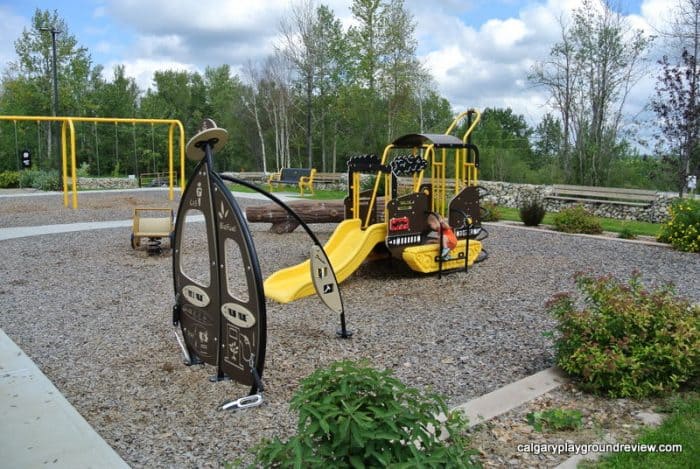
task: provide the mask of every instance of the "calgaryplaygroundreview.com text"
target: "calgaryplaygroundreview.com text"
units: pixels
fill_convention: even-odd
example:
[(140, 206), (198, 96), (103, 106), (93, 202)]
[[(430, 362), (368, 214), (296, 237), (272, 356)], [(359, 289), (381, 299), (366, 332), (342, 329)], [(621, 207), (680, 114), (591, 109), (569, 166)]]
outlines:
[(568, 454), (585, 455), (591, 453), (609, 453), (630, 452), (653, 453), (680, 453), (684, 450), (681, 444), (631, 444), (609, 443), (576, 444), (572, 443), (557, 444), (529, 443), (527, 444), (521, 444), (516, 447), (518, 452), (532, 453), (536, 455), (543, 454)]

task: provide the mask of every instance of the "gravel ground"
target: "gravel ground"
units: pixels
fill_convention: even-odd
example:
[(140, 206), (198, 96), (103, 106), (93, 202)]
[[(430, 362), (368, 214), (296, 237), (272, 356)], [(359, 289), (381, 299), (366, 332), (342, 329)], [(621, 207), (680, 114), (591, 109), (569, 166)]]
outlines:
[[(339, 320), (314, 297), (283, 305), (268, 301), (268, 344), (264, 380), (266, 387), (264, 406), (235, 413), (217, 411), (218, 404), (244, 395), (248, 389), (231, 382), (210, 383), (213, 366), (183, 366), (171, 323), (172, 289), (171, 256), (150, 257), (143, 251), (133, 251), (129, 245), (130, 227), (2, 240), (3, 265), (0, 282), (0, 327), (29, 355), (95, 429), (132, 467), (217, 467), (224, 461), (249, 458), (249, 450), (264, 437), (286, 436), (295, 430), (296, 419), (287, 406), (300, 380), (319, 367), (342, 358), (367, 358), (379, 368), (390, 368), (407, 384), (440, 392), (455, 405), (553, 365), (552, 343), (541, 334), (555, 325), (542, 309), (547, 298), (560, 291), (572, 289), (572, 273), (583, 270), (626, 277), (636, 268), (648, 283), (674, 282), (681, 294), (700, 302), (700, 264), (698, 255), (674, 252), (669, 248), (496, 226), (489, 226), (490, 236), (484, 243), (491, 257), (466, 273), (424, 277), (390, 261), (365, 265), (341, 286), (351, 339), (345, 341), (334, 337)], [(170, 205), (165, 192), (80, 193), (78, 210), (63, 208), (61, 196), (0, 198), (0, 227), (130, 219), (134, 205)], [(302, 231), (281, 235), (270, 233), (267, 224), (251, 225), (264, 276), (304, 259), (311, 243)], [(334, 224), (311, 225), (322, 241), (330, 237)], [(261, 202), (239, 199), (242, 206)]]

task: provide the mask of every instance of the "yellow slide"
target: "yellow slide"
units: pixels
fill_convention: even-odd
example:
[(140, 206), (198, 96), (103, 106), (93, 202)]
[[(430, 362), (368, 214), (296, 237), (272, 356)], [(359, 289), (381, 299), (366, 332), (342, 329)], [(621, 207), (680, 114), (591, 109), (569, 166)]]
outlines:
[[(324, 247), (326, 253), (335, 272), (338, 283), (342, 282), (358, 268), (378, 243), (384, 242), (387, 234), (386, 222), (371, 225), (365, 230), (361, 230), (361, 219), (349, 219), (340, 223)], [(312, 282), (310, 270), (310, 261), (306, 260), (300, 264), (277, 271), (265, 280), (264, 284), (265, 296), (281, 303), (287, 303), (314, 294), (315, 290)]]

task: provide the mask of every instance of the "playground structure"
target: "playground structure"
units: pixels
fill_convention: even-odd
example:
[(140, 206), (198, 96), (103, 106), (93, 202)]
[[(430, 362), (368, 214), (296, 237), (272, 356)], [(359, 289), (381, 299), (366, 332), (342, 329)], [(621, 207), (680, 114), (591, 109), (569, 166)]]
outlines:
[(131, 245), (132, 249), (136, 249), (140, 247), (142, 237), (148, 239), (147, 251), (150, 256), (162, 253), (161, 238), (168, 238), (170, 242), (169, 247), (172, 249), (174, 242), (174, 213), (171, 208), (151, 207), (136, 207), (134, 209), (131, 239)]
[[(371, 155), (356, 157), (348, 162), (349, 194), (345, 201), (345, 220), (338, 225), (325, 246), (326, 251), (340, 283), (349, 277), (368, 257), (388, 252), (390, 256), (403, 262), (416, 272), (425, 273), (462, 270), (486, 257), (481, 242), (488, 234), (481, 224), (482, 210), (478, 201), (486, 194), (478, 185), (479, 150), (471, 141), (472, 134), (481, 117), (477, 110), (469, 110), (457, 116), (444, 134), (408, 134), (397, 139), (386, 147), (381, 158)], [(264, 289), (267, 297), (282, 303), (286, 303), (311, 295), (313, 290), (309, 274), (309, 260), (273, 273), (265, 280)], [(429, 229), (427, 218), (430, 213), (446, 218), (459, 241), (446, 260), (439, 254), (443, 244), (427, 244)], [(410, 176), (412, 183), (407, 194), (398, 195), (398, 176)], [(362, 190), (360, 176), (364, 173), (375, 175), (371, 189)], [(461, 138), (451, 135), (463, 120), (467, 129)]]
[[(175, 129), (178, 128), (180, 152), (180, 185), (183, 190), (185, 186), (185, 134), (183, 125), (179, 120), (173, 119), (112, 118), (56, 116), (0, 116), (0, 121), (13, 121), (16, 126), (16, 121), (61, 122), (61, 178), (64, 201), (64, 206), (69, 207), (69, 186), (72, 193), (72, 208), (78, 208), (77, 189), (76, 133), (74, 123), (79, 122), (124, 124), (129, 123), (133, 125), (139, 124), (168, 125), (169, 200), (174, 200), (174, 151)], [(67, 168), (70, 160), (70, 174)]]
[[(222, 409), (238, 409), (260, 405), (264, 399), (262, 378), (266, 347), (266, 310), (262, 278), (253, 240), (243, 213), (232, 194), (224, 184), (224, 180), (245, 185), (258, 191), (277, 203), (298, 220), (314, 242), (310, 253), (307, 277), (326, 306), (340, 314), (341, 328), (337, 334), (345, 339), (352, 334), (346, 329), (343, 304), (333, 267), (319, 241), (304, 222), (278, 198), (246, 182), (230, 176), (220, 175), (213, 171), (213, 154), (227, 142), (228, 133), (206, 118), (199, 133), (188, 142), (186, 152), (188, 158), (198, 163), (181, 196), (175, 228), (173, 255), (173, 279), (176, 303), (173, 308), (173, 325), (180, 328), (182, 339), (175, 333), (187, 365), (205, 363), (216, 367), (216, 374), (211, 381), (230, 379), (250, 387), (249, 395), (222, 405)], [(204, 217), (204, 233), (199, 233), (186, 219), (191, 215)], [(199, 253), (200, 264), (190, 253)]]

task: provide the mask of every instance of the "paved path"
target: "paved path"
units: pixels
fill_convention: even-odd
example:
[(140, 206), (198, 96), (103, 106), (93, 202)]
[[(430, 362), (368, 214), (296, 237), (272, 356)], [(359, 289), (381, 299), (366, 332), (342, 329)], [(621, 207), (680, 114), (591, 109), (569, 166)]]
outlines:
[(23, 351), (0, 329), (0, 456), (0, 466), (8, 468), (32, 468), (45, 467), (73, 469), (86, 468), (125, 468), (129, 467), (75, 409)]

